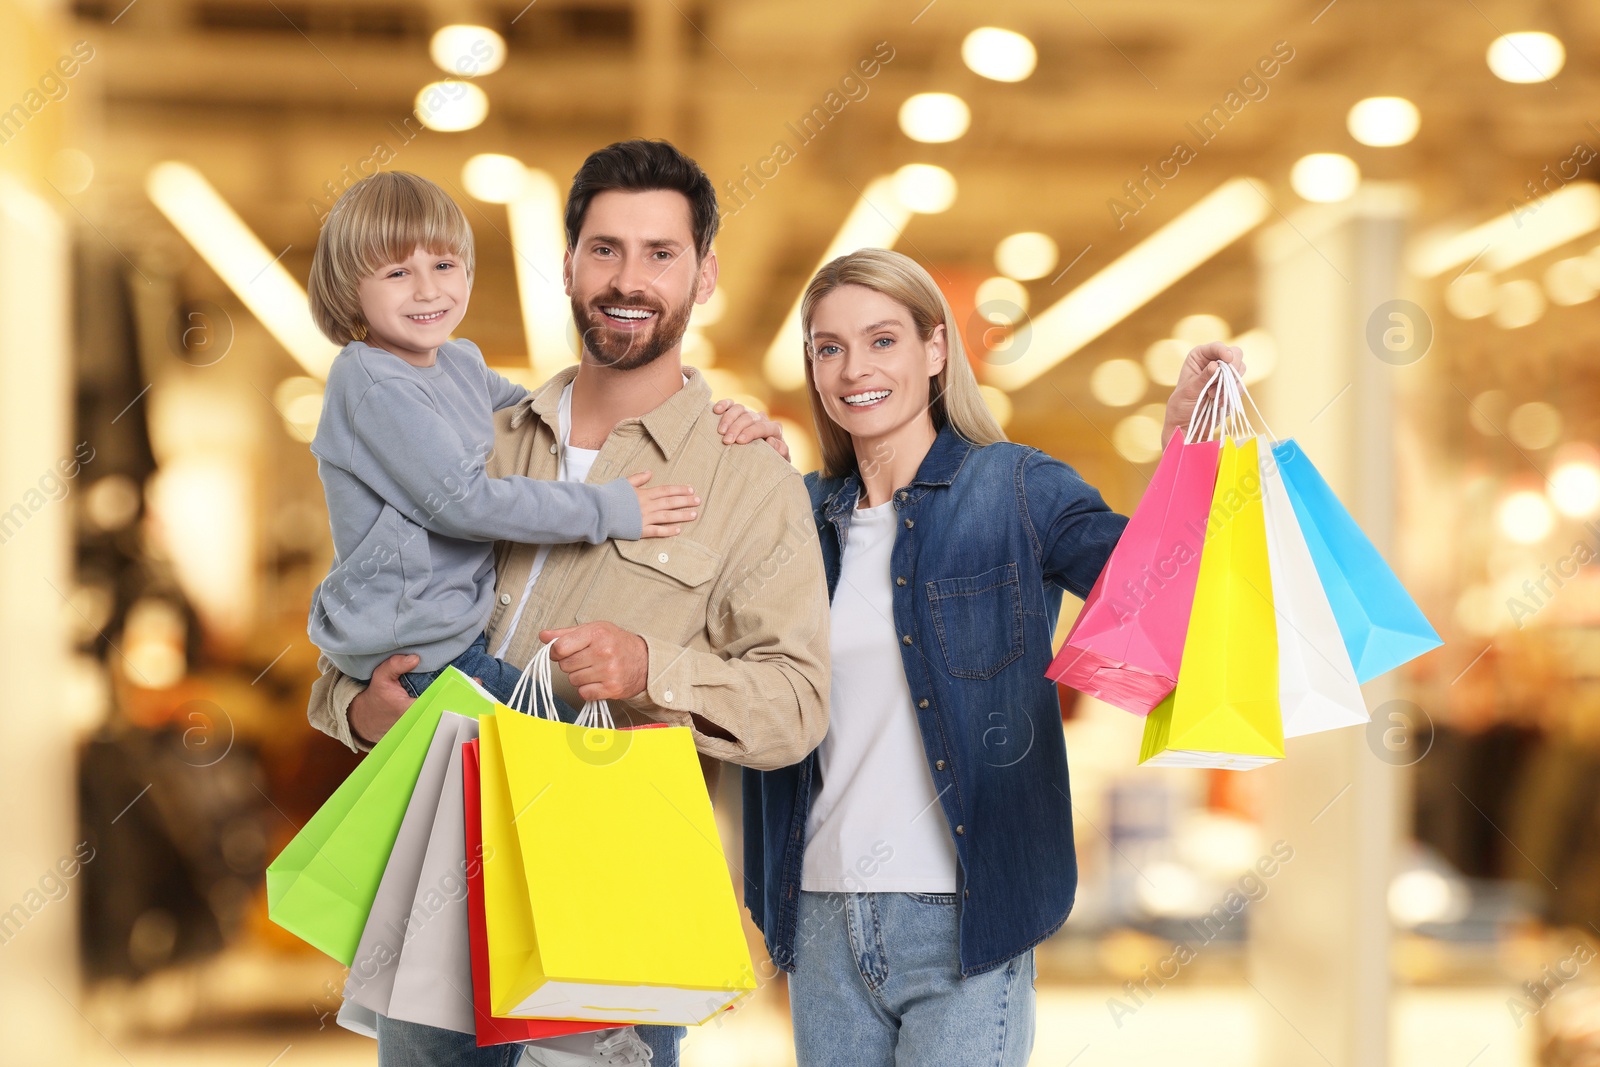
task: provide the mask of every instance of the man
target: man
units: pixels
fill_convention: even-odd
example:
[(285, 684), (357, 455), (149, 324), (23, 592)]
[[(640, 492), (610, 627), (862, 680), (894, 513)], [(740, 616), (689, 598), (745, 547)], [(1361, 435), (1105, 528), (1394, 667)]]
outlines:
[[(496, 547), (497, 597), (487, 625), (490, 654), (524, 665), (542, 643), (553, 642), (557, 695), (574, 706), (586, 700), (621, 701), (614, 712), (689, 727), (704, 758), (766, 769), (794, 764), (819, 744), (827, 729), (828, 604), (819, 546), (802, 477), (776, 452), (762, 443), (728, 446), (703, 378), (681, 364), (681, 342), (693, 305), (709, 299), (719, 272), (711, 243), (719, 224), (714, 189), (698, 165), (664, 142), (628, 141), (591, 154), (574, 179), (566, 206), (564, 282), (582, 338), (581, 365), (559, 373), (522, 404), (498, 413), (489, 474), (599, 481), (650, 469), (657, 484), (691, 484), (703, 500), (699, 516), (676, 537), (650, 541), (536, 546), (504, 542)], [(413, 699), (397, 679), (416, 665), (416, 656), (396, 655), (375, 670), (368, 687), (327, 666), (311, 690), (311, 724), (358, 750), (371, 748)], [(380, 1018), (380, 1063), (398, 1063), (510, 1065), (511, 1049), (476, 1050), (471, 1036)], [(639, 1027), (659, 1067), (676, 1067), (682, 1027)]]

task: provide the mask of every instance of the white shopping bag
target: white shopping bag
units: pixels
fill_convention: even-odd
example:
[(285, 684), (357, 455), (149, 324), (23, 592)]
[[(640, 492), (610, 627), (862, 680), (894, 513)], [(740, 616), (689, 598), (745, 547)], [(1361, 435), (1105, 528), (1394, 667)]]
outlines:
[(1355, 671), (1270, 448), (1259, 449), (1269, 566), (1277, 625), (1282, 720), (1285, 739), (1370, 722), (1370, 715), (1357, 682)]
[(342, 1026), (366, 1033), (367, 1012), (462, 1033), (475, 1033), (468, 932), (464, 808), (461, 745), (479, 736), (478, 721), (446, 711), (440, 718), (355, 955), (344, 992), (347, 1007), (338, 1016)]

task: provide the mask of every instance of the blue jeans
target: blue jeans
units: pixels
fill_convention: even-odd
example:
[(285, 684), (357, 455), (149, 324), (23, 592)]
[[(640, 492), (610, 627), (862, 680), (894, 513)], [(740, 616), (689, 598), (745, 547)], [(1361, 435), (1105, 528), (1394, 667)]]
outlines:
[(964, 979), (959, 973), (959, 902), (956, 894), (801, 892), (794, 971), (789, 977), (790, 1002), (799, 1067), (947, 1067), (1025, 1067), (1034, 1044), (1036, 967), (1031, 949), (993, 970)]
[[(392, 1019), (378, 1015), (378, 1067), (514, 1067), (522, 1055), (522, 1044), (516, 1043), (479, 1048), (473, 1035)], [(639, 1026), (636, 1033), (652, 1049), (651, 1067), (679, 1067), (678, 1045), (687, 1028), (681, 1026)]]
[[(484, 688), (501, 703), (509, 703), (514, 688), (523, 673), (521, 669), (505, 661), (489, 655), (487, 633), (479, 635), (470, 647), (446, 665), (455, 667), (469, 677), (476, 678)], [(400, 676), (400, 682), (412, 696), (419, 696), (446, 669), (442, 667), (434, 671), (406, 673)], [(577, 713), (558, 697), (556, 710), (564, 721), (573, 721)]]

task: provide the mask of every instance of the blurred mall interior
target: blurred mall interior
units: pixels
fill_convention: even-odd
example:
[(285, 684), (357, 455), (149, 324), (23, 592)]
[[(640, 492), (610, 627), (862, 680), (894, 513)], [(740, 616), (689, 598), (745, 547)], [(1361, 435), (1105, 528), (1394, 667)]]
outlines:
[[(890, 244), (933, 270), (956, 312), (986, 396), (1010, 436), (1068, 461), (1126, 512), (1151, 478), (1165, 397), (1190, 344), (1224, 337), (1245, 349), (1251, 388), (1278, 435), (1298, 437), (1433, 620), (1445, 645), (1365, 688), (1374, 725), (1291, 740), (1283, 763), (1251, 772), (1137, 768), (1139, 720), (1062, 690), (1082, 880), (1074, 916), (1039, 952), (1037, 1064), (1472, 1067), (1600, 1064), (1600, 612), (1600, 351), (1599, 6), (1574, 0), (837, 0), (0, 0), (0, 657), (10, 693), (0, 724), (0, 1064), (374, 1064), (375, 1045), (333, 1025), (342, 969), (267, 921), (263, 867), (356, 763), (353, 754), (307, 725), (309, 596), (332, 558), (327, 516), (309, 448), (333, 347), (312, 329), (303, 290), (320, 222), (343, 187), (378, 168), (412, 170), (445, 185), (466, 209), (479, 242), (476, 290), (464, 329), (501, 373), (533, 384), (572, 361), (558, 209), (574, 169), (596, 147), (631, 136), (670, 138), (706, 167), (722, 197), (721, 287), (694, 317), (684, 356), (724, 395), (781, 418), (801, 470), (817, 462), (800, 370), (796, 300), (817, 264), (847, 248)], [(722, 1023), (689, 1034), (690, 1067), (793, 1064), (783, 981)], [(738, 778), (726, 774), (717, 806), (731, 865), (740, 863)], [(1195, 925), (1243, 884), (1253, 901), (1229, 924)], [(1276, 843), (1293, 857), (1261, 884), (1240, 879)]]

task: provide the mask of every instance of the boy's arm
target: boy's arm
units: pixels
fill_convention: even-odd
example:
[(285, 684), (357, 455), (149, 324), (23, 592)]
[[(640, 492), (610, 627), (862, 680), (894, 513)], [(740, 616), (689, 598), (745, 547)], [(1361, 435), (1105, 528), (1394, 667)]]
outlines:
[(530, 395), (530, 391), (524, 386), (513, 382), (484, 365), (484, 370), (489, 391), (492, 411), (499, 411), (512, 406), (520, 402)]
[(384, 379), (372, 384), (357, 403), (350, 422), (357, 440), (352, 443), (350, 468), (357, 477), (409, 519), (431, 531), (466, 540), (508, 540), (532, 543), (602, 542), (609, 538), (638, 539), (642, 533), (642, 515), (636, 490), (625, 478), (598, 485), (538, 480), (517, 476), (490, 478), (485, 471), (485, 457), (465, 451), (460, 437), (417, 384), (401, 379)]

